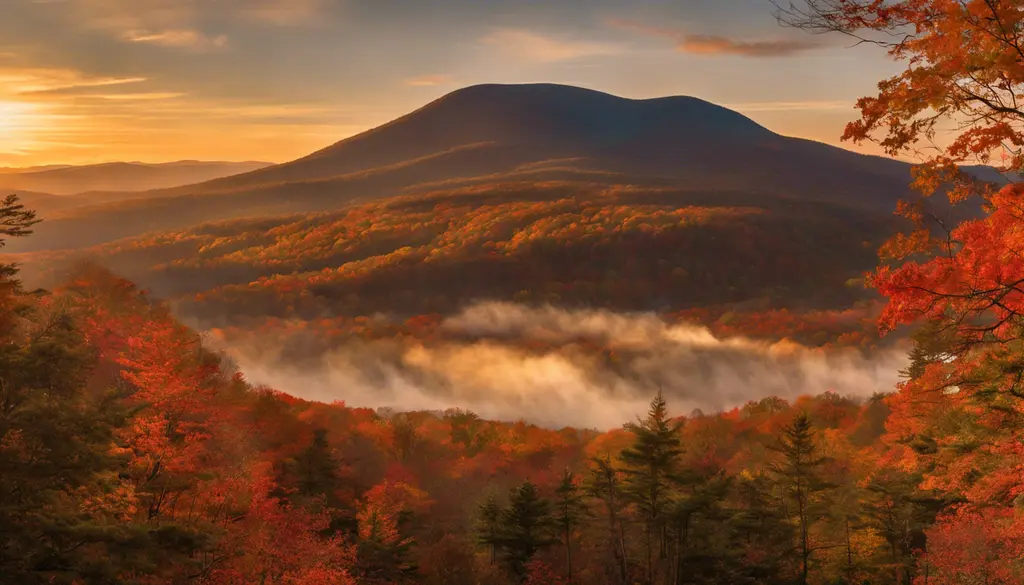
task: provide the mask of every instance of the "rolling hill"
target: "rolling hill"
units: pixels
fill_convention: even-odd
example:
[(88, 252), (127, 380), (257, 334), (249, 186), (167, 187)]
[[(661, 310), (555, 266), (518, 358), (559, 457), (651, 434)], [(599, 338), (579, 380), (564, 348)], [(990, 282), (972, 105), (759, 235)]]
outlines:
[(32, 191), (64, 196), (92, 192), (121, 192), (144, 191), (191, 184), (271, 166), (273, 163), (259, 162), (179, 161), (170, 163), (150, 164), (135, 162), (122, 162), (77, 166), (54, 166), (19, 169), (5, 168), (0, 173), (0, 190), (17, 191)]
[(342, 141), (298, 160), (182, 187), (150, 191), (125, 199), (52, 211), (33, 239), (17, 243), (17, 251), (88, 247), (153, 231), (185, 229), (204, 221), (336, 210), (347, 204), (434, 190), (440, 183), (451, 187), (483, 183), (561, 180), (697, 190), (719, 190), (828, 203), (888, 216), (898, 199), (907, 193), (911, 165), (882, 157), (866, 156), (812, 141), (777, 135), (734, 111), (691, 97), (632, 100), (581, 88), (547, 84), (473, 86), (452, 93), (390, 123)]

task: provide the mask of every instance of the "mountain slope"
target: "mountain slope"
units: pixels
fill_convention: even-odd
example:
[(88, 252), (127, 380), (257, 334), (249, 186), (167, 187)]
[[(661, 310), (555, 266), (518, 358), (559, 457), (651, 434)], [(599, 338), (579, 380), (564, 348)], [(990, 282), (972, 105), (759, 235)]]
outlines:
[[(173, 301), (181, 314), (208, 323), (253, 326), (274, 317), (301, 322), (379, 314), (449, 313), (476, 299), (608, 308), (613, 310), (673, 312), (711, 305), (754, 302), (761, 306), (807, 309), (846, 307), (864, 297), (864, 290), (850, 284), (875, 265), (877, 247), (892, 227), (890, 219), (835, 204), (762, 197), (756, 194), (563, 181), (529, 181), (456, 187), (351, 206), (342, 211), (212, 223), (185, 230), (115, 242), (87, 250), (84, 255), (144, 284), (160, 297)], [(39, 277), (41, 267), (73, 262), (79, 254), (52, 252), (20, 258), (28, 276)]]
[(671, 132), (684, 132), (693, 150), (698, 150), (703, 142), (719, 138), (732, 141), (744, 139), (766, 139), (776, 136), (742, 115), (696, 98), (676, 97), (647, 100), (631, 100), (583, 88), (550, 84), (503, 85), (488, 84), (458, 90), (392, 122), (337, 143), (298, 160), (238, 176), (213, 181), (192, 188), (197, 192), (237, 188), (264, 183), (321, 178), (367, 170), (425, 156), (475, 143), (493, 143), (515, 151), (509, 158), (510, 164), (570, 156), (615, 154), (614, 149), (637, 142), (656, 140)]

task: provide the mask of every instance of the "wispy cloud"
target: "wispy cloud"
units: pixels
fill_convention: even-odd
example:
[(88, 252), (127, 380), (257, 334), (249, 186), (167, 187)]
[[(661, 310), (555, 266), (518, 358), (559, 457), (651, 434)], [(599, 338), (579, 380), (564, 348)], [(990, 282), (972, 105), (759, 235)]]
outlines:
[(121, 39), (135, 43), (146, 43), (168, 47), (184, 48), (199, 51), (205, 51), (224, 47), (227, 43), (226, 35), (209, 36), (195, 29), (174, 29), (155, 32), (140, 30), (128, 31), (122, 35)]
[(769, 40), (739, 40), (716, 35), (692, 34), (669, 28), (650, 25), (622, 19), (611, 19), (608, 24), (615, 27), (648, 35), (668, 38), (674, 41), (676, 49), (682, 52), (700, 55), (731, 55), (749, 57), (785, 57), (820, 48), (822, 44), (808, 40), (777, 39)]
[(135, 84), (147, 81), (146, 77), (121, 77), (91, 76), (80, 71), (69, 69), (45, 68), (0, 68), (0, 85), (3, 89), (0, 93), (11, 95), (24, 94), (22, 95), (39, 94), (87, 88), (106, 87), (129, 84)]
[(90, 99), (113, 101), (143, 101), (166, 100), (174, 99), (185, 96), (185, 93), (177, 92), (139, 92), (141, 93), (102, 94), (88, 95)]
[(819, 47), (816, 43), (804, 41), (786, 40), (758, 41), (738, 41), (719, 36), (697, 35), (689, 35), (684, 38), (678, 46), (684, 52), (699, 54), (727, 54), (751, 57), (778, 57), (789, 56)]
[(414, 77), (406, 80), (405, 84), (409, 86), (419, 87), (424, 86), (435, 86), (447, 84), (453, 81), (451, 75), (439, 74), (435, 74), (433, 75), (426, 75)]
[(622, 47), (611, 44), (578, 40), (558, 39), (523, 29), (504, 28), (495, 30), (483, 37), (480, 42), (497, 48), (508, 55), (539, 62), (555, 62), (595, 56), (611, 55), (622, 52)]
[(158, 34), (162, 31), (179, 30), (193, 28), (199, 16), (198, 7), (194, 0), (68, 0), (71, 8), (81, 25), (93, 29), (108, 31), (125, 40), (130, 31), (155, 31), (148, 34)]
[(124, 42), (147, 43), (158, 46), (195, 51), (208, 51), (226, 46), (228, 39), (224, 29), (211, 30), (210, 23), (218, 23), (222, 27), (244, 22), (286, 27), (314, 22), (326, 0), (67, 0), (77, 24), (90, 29), (103, 31)]

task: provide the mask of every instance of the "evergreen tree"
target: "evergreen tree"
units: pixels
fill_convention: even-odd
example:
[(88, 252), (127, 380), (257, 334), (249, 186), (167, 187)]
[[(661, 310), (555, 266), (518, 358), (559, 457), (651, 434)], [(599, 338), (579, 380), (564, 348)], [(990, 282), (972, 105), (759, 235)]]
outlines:
[(670, 544), (672, 562), (669, 583), (687, 583), (714, 584), (726, 582), (737, 583), (733, 569), (738, 565), (732, 557), (733, 546), (730, 540), (731, 534), (723, 528), (731, 515), (722, 504), (728, 496), (731, 480), (723, 474), (717, 473), (708, 477), (690, 477), (686, 483), (686, 489), (677, 493), (668, 511), (668, 526), (666, 531)]
[(678, 459), (682, 452), (681, 441), (678, 433), (681, 423), (670, 423), (665, 399), (660, 391), (651, 402), (647, 418), (634, 423), (627, 423), (624, 427), (634, 435), (634, 443), (622, 451), (620, 456), (625, 474), (624, 493), (629, 501), (637, 505), (644, 522), (644, 539), (646, 556), (645, 571), (645, 583), (653, 583), (655, 579), (654, 548), (656, 536), (659, 541), (659, 559), (666, 555), (664, 534), (666, 514), (671, 501), (673, 487), (678, 479)]
[[(39, 222), (34, 211), (25, 209), (19, 202), (17, 195), (10, 195), (0, 200), (0, 250), (6, 245), (6, 239), (10, 237), (23, 237), (32, 234), (31, 227)], [(0, 333), (13, 331), (18, 313), (27, 309), (17, 296), (20, 291), (20, 281), (16, 278), (18, 271), (16, 264), (6, 264), (0, 263)]]
[(502, 515), (502, 509), (493, 492), (489, 492), (484, 502), (478, 506), (477, 537), (477, 542), (490, 548), (490, 564), (495, 564), (497, 548), (500, 543), (499, 539)]
[[(5, 246), (7, 237), (24, 237), (32, 234), (31, 227), (42, 221), (37, 219), (35, 211), (26, 209), (23, 204), (19, 203), (19, 196), (12, 194), (0, 200), (0, 248)], [(8, 264), (0, 264), (0, 283), (6, 282), (11, 283), (15, 282), (13, 279), (17, 272), (16, 266)]]
[(581, 492), (574, 475), (570, 470), (566, 469), (559, 485), (556, 489), (554, 505), (556, 522), (562, 534), (566, 552), (567, 576), (571, 583), (573, 576), (572, 553), (572, 533), (581, 523), (585, 517), (587, 510)]
[(550, 501), (542, 497), (533, 483), (527, 481), (511, 491), (508, 507), (502, 511), (500, 527), (497, 541), (499, 550), (511, 574), (521, 581), (527, 577), (527, 565), (537, 552), (550, 546), (558, 540), (553, 537), (554, 525)]
[(785, 496), (784, 504), (792, 508), (787, 510), (790, 517), (795, 518), (798, 529), (798, 548), (800, 556), (800, 585), (807, 585), (810, 563), (817, 547), (811, 542), (810, 532), (813, 525), (828, 515), (828, 506), (822, 495), (833, 487), (821, 478), (821, 468), (827, 460), (817, 454), (814, 430), (806, 413), (799, 413), (791, 424), (782, 429), (782, 436), (772, 449), (782, 454), (784, 460), (771, 466), (778, 481), (783, 488)]
[(879, 569), (878, 581), (882, 583), (911, 583), (918, 575), (915, 552), (926, 548), (925, 530), (935, 522), (936, 517), (950, 502), (918, 488), (922, 478), (919, 474), (902, 473), (890, 470), (873, 478), (866, 488), (867, 496), (864, 503), (864, 524), (882, 538), (885, 543), (884, 549), (877, 551), (877, 558), (873, 565)]
[(316, 496), (327, 495), (337, 487), (338, 478), (337, 472), (338, 464), (332, 453), (328, 440), (328, 433), (326, 429), (315, 429), (311, 444), (295, 458), (295, 473), (298, 480), (298, 489), (300, 494), (306, 496)]
[(736, 581), (769, 585), (786, 583), (795, 552), (795, 533), (784, 509), (778, 505), (778, 500), (773, 494), (773, 484), (765, 474), (744, 472), (739, 476), (736, 487), (738, 505), (728, 524), (736, 537), (736, 544), (742, 556), (741, 568), (742, 578)]
[(928, 365), (942, 361), (951, 355), (951, 349), (955, 343), (953, 333), (940, 319), (933, 319), (924, 322), (911, 336), (912, 346), (909, 354), (910, 364), (904, 369), (900, 371), (901, 375), (909, 379), (915, 379), (923, 375)]
[(608, 576), (610, 582), (613, 577), (623, 584), (627, 582), (627, 564), (624, 529), (618, 513), (623, 504), (622, 488), (618, 472), (613, 465), (610, 456), (603, 458), (593, 458), (587, 490), (590, 495), (601, 502), (606, 513), (608, 524), (608, 532), (609, 546), (615, 566)]

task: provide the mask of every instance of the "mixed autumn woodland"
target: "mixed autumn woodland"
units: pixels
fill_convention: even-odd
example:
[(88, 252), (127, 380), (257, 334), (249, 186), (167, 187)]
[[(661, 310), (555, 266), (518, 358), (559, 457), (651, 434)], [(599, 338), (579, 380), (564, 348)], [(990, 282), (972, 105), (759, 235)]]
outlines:
[[(919, 199), (899, 204), (900, 220), (882, 225), (801, 202), (776, 202), (791, 212), (784, 224), (769, 210), (749, 205), (665, 207), (672, 189), (574, 191), (561, 182), (465, 187), (362, 204), (318, 215), (221, 223), (107, 246), (101, 257), (116, 264), (118, 272), (94, 263), (61, 264), (56, 256), (31, 257), (51, 268), (52, 287), (26, 287), (16, 264), (0, 265), (0, 583), (428, 584), (849, 584), (1010, 585), (1024, 582), (1024, 317), (1024, 187), (984, 182), (958, 168), (1003, 149), (1005, 170), (1024, 168), (1024, 112), (1015, 101), (1024, 79), (1024, 5), (1011, 0), (811, 0), (803, 10), (780, 9), (781, 21), (814, 31), (842, 33), (883, 46), (908, 69), (857, 103), (862, 117), (848, 126), (846, 139), (879, 141), (895, 156), (934, 138), (941, 119), (963, 121), (959, 135), (916, 170)], [(404, 336), (430, 341), (442, 316), (453, 310), (452, 265), (467, 275), (459, 294), (559, 305), (650, 309), (652, 297), (665, 317), (706, 322), (718, 335), (786, 335), (816, 346), (877, 347), (879, 335), (913, 331), (909, 364), (898, 387), (862, 400), (815, 388), (793, 401), (770, 396), (718, 413), (674, 412), (671, 388), (652, 397), (648, 413), (612, 431), (488, 421), (467, 410), (392, 412), (310, 401), (254, 384), (175, 316), (183, 312), (207, 322), (230, 310), (235, 327), (264, 318), (301, 319), (328, 334)], [(13, 195), (0, 204), (0, 241), (31, 240), (39, 218)], [(927, 203), (933, 194), (984, 212), (953, 227)], [(380, 332), (364, 316), (399, 306), (411, 315)], [(160, 292), (154, 296), (117, 273), (134, 272)], [(715, 257), (750, 266), (739, 281)], [(764, 305), (739, 311), (735, 304), (752, 297)], [(907, 228), (883, 243), (893, 227)]]

